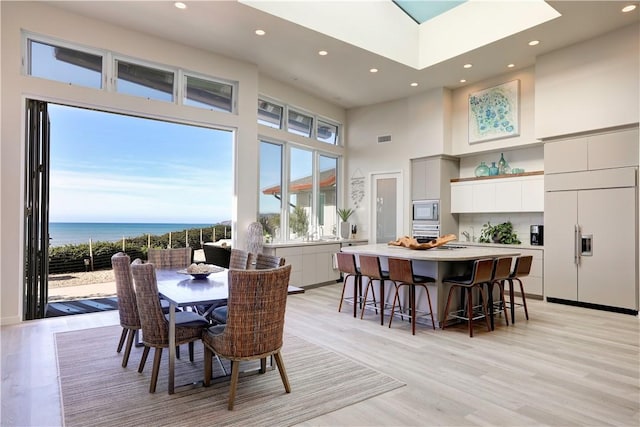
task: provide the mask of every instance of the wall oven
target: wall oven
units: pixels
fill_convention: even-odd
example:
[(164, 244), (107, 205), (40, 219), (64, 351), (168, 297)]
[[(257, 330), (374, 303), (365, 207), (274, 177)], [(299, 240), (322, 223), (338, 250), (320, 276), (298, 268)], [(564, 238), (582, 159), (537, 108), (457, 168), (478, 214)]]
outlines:
[(431, 241), (440, 237), (440, 225), (429, 222), (423, 221), (413, 221), (412, 234), (414, 239), (415, 239), (420, 243), (426, 243)]
[(435, 223), (439, 223), (439, 200), (414, 200), (413, 203), (413, 221), (429, 221)]

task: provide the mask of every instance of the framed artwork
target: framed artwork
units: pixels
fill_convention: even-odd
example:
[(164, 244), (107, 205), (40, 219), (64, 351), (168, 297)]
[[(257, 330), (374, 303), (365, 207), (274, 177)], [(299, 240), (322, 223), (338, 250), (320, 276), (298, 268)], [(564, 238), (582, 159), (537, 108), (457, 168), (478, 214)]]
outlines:
[(474, 143), (510, 137), (519, 136), (519, 80), (515, 80), (469, 94), (468, 107), (469, 133), (469, 143)]

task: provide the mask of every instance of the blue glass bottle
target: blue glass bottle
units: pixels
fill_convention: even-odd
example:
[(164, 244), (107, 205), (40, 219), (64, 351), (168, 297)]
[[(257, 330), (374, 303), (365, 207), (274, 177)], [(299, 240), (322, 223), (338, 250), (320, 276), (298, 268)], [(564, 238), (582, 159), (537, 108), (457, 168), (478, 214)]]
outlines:
[(475, 176), (477, 177), (486, 176), (490, 175), (489, 168), (485, 163), (483, 160), (475, 170)]
[(492, 176), (497, 176), (499, 172), (499, 170), (495, 162), (492, 162), (491, 168), (490, 166), (489, 169), (489, 175)]

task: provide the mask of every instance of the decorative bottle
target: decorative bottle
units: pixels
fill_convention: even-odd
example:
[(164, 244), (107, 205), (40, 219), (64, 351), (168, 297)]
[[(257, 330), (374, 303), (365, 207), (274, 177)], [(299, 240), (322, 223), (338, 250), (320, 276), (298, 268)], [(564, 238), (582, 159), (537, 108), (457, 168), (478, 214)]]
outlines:
[(499, 170), (495, 162), (492, 162), (491, 168), (490, 166), (489, 169), (489, 174), (490, 176), (494, 176), (499, 174)]
[(506, 168), (507, 164), (504, 158), (503, 153), (501, 153), (501, 156), (499, 161), (498, 162), (498, 174), (501, 175), (505, 174), (506, 172)]
[(484, 161), (481, 161), (479, 166), (476, 167), (475, 171), (475, 175), (476, 177), (489, 176), (490, 174), (489, 168), (485, 163)]

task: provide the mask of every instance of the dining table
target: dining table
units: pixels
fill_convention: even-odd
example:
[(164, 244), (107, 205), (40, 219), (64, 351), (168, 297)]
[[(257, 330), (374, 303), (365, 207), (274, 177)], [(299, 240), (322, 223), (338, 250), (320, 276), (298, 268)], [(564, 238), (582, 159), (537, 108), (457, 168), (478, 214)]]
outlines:
[[(228, 269), (222, 268), (203, 278), (195, 278), (181, 269), (164, 270), (160, 269), (156, 270), (157, 284), (160, 297), (170, 303), (169, 317), (169, 345), (168, 378), (168, 394), (174, 394), (176, 389), (175, 380), (176, 340), (175, 336), (176, 320), (175, 312), (178, 307), (192, 307), (197, 305), (214, 306), (225, 304), (229, 296), (228, 275)], [(305, 289), (289, 285), (288, 290), (289, 295), (303, 293)]]

